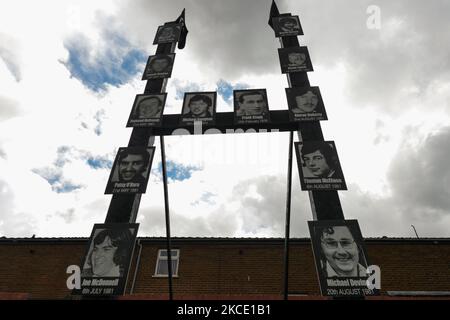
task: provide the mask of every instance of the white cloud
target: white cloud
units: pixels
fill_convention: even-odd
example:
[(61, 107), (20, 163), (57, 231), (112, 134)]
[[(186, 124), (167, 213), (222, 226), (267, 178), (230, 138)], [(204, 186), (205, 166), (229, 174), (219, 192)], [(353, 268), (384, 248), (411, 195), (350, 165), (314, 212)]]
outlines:
[[(9, 236), (88, 236), (93, 224), (104, 221), (110, 198), (103, 193), (110, 170), (91, 168), (86, 161), (86, 155), (113, 160), (117, 148), (127, 145), (131, 130), (124, 127), (135, 95), (145, 90), (139, 74), (119, 87), (108, 86), (106, 92), (94, 93), (73, 77), (61, 61), (67, 61), (68, 53), (63, 43), (76, 34), (81, 34), (91, 45), (93, 57), (104, 51), (104, 32), (108, 25), (135, 46), (154, 55), (153, 36), (158, 25), (176, 18), (185, 6), (189, 33), (185, 49), (177, 51), (174, 70), (167, 87), (168, 96), (166, 113), (179, 113), (182, 101), (175, 99), (176, 89), (189, 83), (196, 84), (203, 90), (215, 90), (219, 80), (247, 84), (252, 88), (267, 88), (270, 109), (287, 109), (284, 89), (287, 85), (286, 76), (280, 73), (277, 50), (280, 44), (267, 24), (270, 1), (170, 1), (95, 1), (48, 1), (43, 2), (17, 1), (0, 4), (0, 84), (0, 233)], [(443, 40), (448, 32), (447, 1), (380, 2), (383, 27), (378, 31), (365, 29), (369, 1), (338, 2), (309, 0), (301, 2), (279, 1), (280, 11), (299, 14), (306, 35), (299, 42), (309, 47), (315, 71), (308, 74), (312, 85), (320, 86), (330, 121), (321, 122), (325, 138), (336, 142), (341, 163), (350, 189), (340, 193), (345, 217), (359, 219), (364, 235), (412, 235), (410, 225), (414, 224), (421, 234), (432, 236), (448, 236), (449, 217), (445, 201), (437, 208), (428, 204), (446, 196), (445, 183), (434, 175), (418, 175), (423, 181), (422, 187), (413, 192), (392, 171), (411, 176), (425, 165), (419, 151), (428, 151), (427, 164), (432, 172), (443, 170), (446, 158), (439, 157), (439, 148), (426, 148), (431, 139), (439, 139), (444, 145), (446, 136), (441, 129), (450, 123), (450, 83), (448, 70), (449, 44)], [(282, 236), (284, 231), (285, 189), (288, 134), (246, 134), (166, 138), (167, 159), (181, 164), (200, 167), (190, 179), (169, 183), (173, 235), (240, 236)], [(142, 224), (141, 235), (165, 235), (162, 186), (159, 178), (152, 175), (147, 194), (143, 195), (138, 219)], [(292, 235), (308, 236), (306, 221), (311, 215), (307, 193), (300, 190), (294, 156), (293, 182)], [(58, 151), (63, 145), (70, 149), (60, 170), (62, 179), (81, 187), (71, 192), (57, 193), (43, 177), (35, 173), (37, 169), (55, 170)], [(218, 96), (219, 112), (231, 109), (226, 102)], [(159, 161), (159, 147), (157, 142), (154, 169)], [(407, 198), (407, 194), (415, 194), (414, 200)]]

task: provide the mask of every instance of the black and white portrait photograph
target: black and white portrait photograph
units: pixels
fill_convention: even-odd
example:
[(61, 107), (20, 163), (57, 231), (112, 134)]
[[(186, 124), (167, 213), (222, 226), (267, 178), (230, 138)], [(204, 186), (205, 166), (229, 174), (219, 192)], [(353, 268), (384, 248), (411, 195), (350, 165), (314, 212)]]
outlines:
[(144, 72), (142, 79), (143, 80), (155, 79), (160, 78), (169, 78), (171, 75), (174, 61), (175, 57), (175, 53), (171, 53), (169, 54), (161, 54), (149, 56)]
[(286, 95), (288, 103), (289, 115), (291, 121), (310, 121), (327, 120), (327, 117), (323, 101), (320, 92), (319, 87), (297, 87), (293, 88), (286, 88)]
[(165, 104), (167, 93), (161, 93), (159, 94), (140, 94), (136, 95), (132, 109), (127, 123), (127, 127), (149, 127), (156, 126), (160, 125)]
[(274, 28), (275, 34), (276, 37), (291, 36), (303, 35), (303, 31), (301, 27), (300, 21), (298, 16), (286, 16), (284, 17), (276, 17), (272, 18), (272, 23)]
[(297, 158), (297, 162), (302, 190), (347, 190), (345, 181), (338, 157), (335, 145), (333, 141), (305, 141), (303, 142), (296, 142), (295, 147)]
[(375, 292), (367, 288), (366, 280), (368, 276), (366, 270), (369, 265), (362, 235), (357, 220), (325, 220), (321, 221), (308, 221), (308, 223), (316, 266), (317, 274), (319, 279), (322, 295), (329, 296), (350, 296), (373, 295)]
[(278, 49), (282, 73), (302, 72), (313, 71), (313, 69), (311, 61), (307, 47), (301, 46), (302, 47), (282, 48)]
[(168, 43), (177, 42), (179, 39), (181, 31), (181, 24), (169, 24), (167, 25), (159, 26), (155, 37), (154, 40), (153, 44)]
[(180, 118), (180, 125), (190, 125), (194, 124), (194, 121), (202, 121), (202, 125), (207, 124), (214, 124), (215, 122), (217, 92), (189, 92), (184, 95), (183, 105), (182, 112)]
[(123, 147), (118, 150), (111, 172), (105, 192), (105, 194), (122, 194), (145, 193), (146, 189), (154, 153), (155, 147)]
[(252, 89), (248, 90), (233, 90), (234, 104), (234, 118), (235, 124), (253, 124), (270, 122), (270, 114), (269, 109), (266, 89)]
[(86, 295), (113, 295), (122, 292), (125, 283), (136, 238), (139, 224), (112, 223), (110, 224), (95, 224), (89, 240), (88, 250), (83, 262), (81, 272), (81, 294)]

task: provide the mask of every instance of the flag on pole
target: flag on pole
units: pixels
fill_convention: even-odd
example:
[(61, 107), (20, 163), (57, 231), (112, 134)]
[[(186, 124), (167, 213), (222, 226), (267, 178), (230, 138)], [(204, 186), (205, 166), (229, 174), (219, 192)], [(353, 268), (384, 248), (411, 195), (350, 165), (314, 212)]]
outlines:
[(180, 38), (178, 44), (178, 49), (183, 49), (185, 46), (188, 30), (185, 23), (185, 10), (184, 8), (182, 12), (180, 15), (176, 20), (175, 22), (178, 23), (180, 23), (182, 26)]
[(280, 15), (278, 8), (274, 0), (272, 2), (272, 3), (270, 11), (268, 24), (272, 27), (273, 30), (272, 18), (276, 17)]

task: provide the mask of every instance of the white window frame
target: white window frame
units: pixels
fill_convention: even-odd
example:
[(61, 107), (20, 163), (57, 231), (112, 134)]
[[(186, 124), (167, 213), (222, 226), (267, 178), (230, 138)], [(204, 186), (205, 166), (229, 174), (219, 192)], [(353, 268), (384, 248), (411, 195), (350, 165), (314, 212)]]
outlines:
[[(158, 268), (160, 261), (167, 261), (168, 257), (167, 253), (167, 249), (159, 249), (154, 272), (153, 277), (162, 277), (167, 278), (169, 273), (165, 274), (158, 274)], [(176, 270), (172, 270), (173, 274), (172, 277), (178, 277), (178, 273), (180, 256), (180, 249), (171, 249), (170, 252), (171, 250), (172, 265), (176, 260), (175, 269)], [(163, 251), (165, 254), (165, 256), (162, 256)]]

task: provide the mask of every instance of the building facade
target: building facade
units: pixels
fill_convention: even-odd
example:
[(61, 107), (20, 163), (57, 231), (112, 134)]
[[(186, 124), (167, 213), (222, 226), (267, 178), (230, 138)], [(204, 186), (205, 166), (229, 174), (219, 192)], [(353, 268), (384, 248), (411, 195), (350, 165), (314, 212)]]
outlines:
[[(283, 268), (284, 238), (172, 238), (172, 249), (176, 250), (173, 263), (173, 299), (283, 299)], [(18, 239), (0, 238), (0, 298), (53, 299), (71, 299), (71, 291), (67, 288), (66, 281), (69, 275), (66, 271), (69, 265), (80, 265), (86, 249), (87, 238), (25, 238)], [(368, 254), (372, 264), (378, 265), (381, 269), (381, 297), (416, 296), (450, 298), (450, 239), (427, 239), (377, 238), (365, 240)], [(166, 238), (138, 238), (127, 282), (126, 299), (168, 299), (167, 265), (165, 261)], [(310, 240), (307, 238), (291, 239), (290, 246), (289, 281), (289, 296), (293, 299), (320, 299), (320, 292)]]

